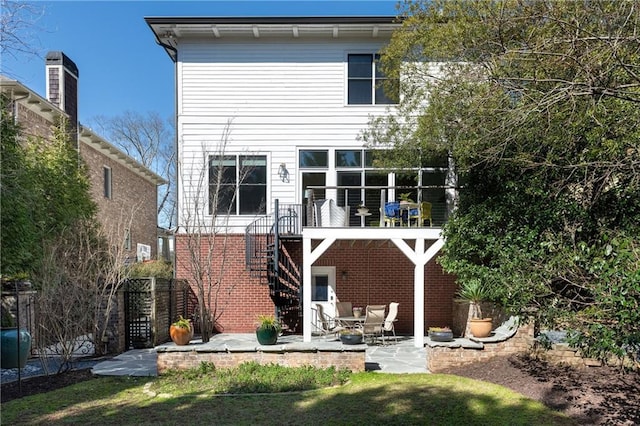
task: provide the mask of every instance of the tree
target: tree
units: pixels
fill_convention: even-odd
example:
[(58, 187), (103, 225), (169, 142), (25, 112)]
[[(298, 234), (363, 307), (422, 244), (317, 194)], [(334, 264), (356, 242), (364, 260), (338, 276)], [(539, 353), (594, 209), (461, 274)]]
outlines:
[(3, 98), (1, 107), (2, 115), (1, 201), (2, 209), (2, 242), (1, 246), (2, 260), (2, 275), (12, 275), (18, 273), (29, 273), (38, 268), (43, 255), (43, 247), (51, 240), (57, 238), (61, 230), (71, 227), (78, 220), (93, 218), (97, 209), (89, 194), (89, 183), (84, 166), (78, 159), (77, 151), (70, 145), (66, 129), (67, 122), (63, 119), (53, 129), (53, 137), (49, 142), (36, 138), (22, 139), (19, 126), (15, 125), (7, 107), (7, 100)]
[(195, 290), (198, 302), (198, 318), (203, 342), (208, 342), (218, 320), (224, 312), (225, 305), (220, 301), (221, 292), (233, 293), (233, 284), (223, 287), (223, 280), (230, 261), (230, 247), (229, 220), (235, 213), (235, 207), (239, 196), (237, 186), (243, 182), (258, 183), (259, 179), (253, 172), (257, 169), (251, 166), (251, 154), (246, 156), (248, 165), (234, 165), (230, 167), (227, 163), (229, 156), (225, 154), (231, 131), (231, 119), (222, 130), (220, 139), (214, 146), (202, 144), (201, 154), (196, 154), (191, 158), (182, 158), (178, 165), (182, 170), (180, 183), (181, 191), (179, 227), (176, 237), (176, 250), (182, 254), (176, 257), (176, 268), (179, 272), (179, 278), (186, 278)]
[(516, 0), (488, 1), (451, 1), (407, 2), (405, 8), (406, 19), (382, 55), (384, 72), (392, 78), (401, 78), (403, 96), (396, 117), (373, 120), (365, 139), (391, 147), (390, 158), (397, 162), (410, 157), (407, 152), (450, 153), (464, 187), (459, 191), (460, 206), (445, 228), (446, 243), (440, 260), (444, 268), (465, 280), (479, 278), (499, 292), (502, 303), (515, 314), (534, 314), (542, 325), (570, 329), (572, 343), (603, 359), (611, 355), (636, 357), (640, 341), (640, 273), (640, 243), (640, 132), (636, 124), (640, 119), (640, 1), (556, 2)]
[(110, 117), (99, 116), (93, 119), (105, 136), (127, 154), (157, 174), (165, 178), (168, 182), (163, 189), (158, 191), (158, 208), (159, 224), (167, 228), (175, 227), (176, 207), (175, 189), (176, 169), (174, 138), (175, 130), (171, 122), (162, 120), (156, 112), (149, 112), (145, 115), (130, 111), (126, 111), (121, 115)]
[(43, 14), (43, 8), (31, 2), (0, 0), (0, 56), (6, 58), (9, 56), (15, 58), (20, 54), (37, 56), (38, 52), (35, 46), (34, 37), (29, 31), (35, 27), (37, 21)]

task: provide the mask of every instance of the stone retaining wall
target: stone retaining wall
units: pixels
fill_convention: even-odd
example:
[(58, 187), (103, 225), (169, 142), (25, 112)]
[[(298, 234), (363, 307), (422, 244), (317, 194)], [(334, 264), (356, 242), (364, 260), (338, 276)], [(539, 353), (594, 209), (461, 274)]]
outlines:
[(520, 326), (514, 336), (503, 341), (493, 343), (491, 342), (469, 342), (468, 346), (463, 343), (456, 346), (426, 345), (427, 357), (427, 367), (430, 372), (435, 373), (442, 371), (448, 368), (457, 367), (489, 359), (494, 357), (514, 354), (519, 353), (526, 353), (531, 351), (534, 341), (534, 328), (532, 324), (526, 324)]
[(551, 348), (546, 348), (538, 343), (533, 349), (532, 355), (538, 359), (540, 359), (556, 365), (567, 365), (575, 368), (594, 367), (598, 367), (603, 365), (602, 362), (596, 359), (583, 357), (580, 350), (572, 347), (565, 343), (557, 343), (552, 345)]
[(289, 367), (312, 366), (320, 368), (327, 368), (332, 366), (338, 369), (348, 369), (354, 372), (364, 371), (365, 365), (365, 348), (361, 350), (350, 350), (346, 351), (338, 350), (333, 351), (317, 350), (304, 351), (288, 350), (277, 350), (271, 351), (267, 350), (245, 351), (194, 351), (196, 350), (158, 352), (157, 365), (159, 375), (171, 369), (177, 369), (181, 370), (199, 367), (202, 362), (212, 362), (216, 367), (223, 368), (235, 367), (242, 363), (253, 361), (263, 365), (271, 363)]

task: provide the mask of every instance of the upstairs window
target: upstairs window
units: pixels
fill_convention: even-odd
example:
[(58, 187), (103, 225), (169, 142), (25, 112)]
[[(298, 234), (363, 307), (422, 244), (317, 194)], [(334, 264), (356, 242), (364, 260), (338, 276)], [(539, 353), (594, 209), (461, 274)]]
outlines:
[(348, 104), (353, 105), (366, 105), (374, 104), (378, 105), (391, 104), (397, 103), (387, 96), (384, 92), (382, 85), (387, 78), (380, 69), (377, 63), (379, 59), (379, 55), (367, 54), (348, 54)]
[(108, 199), (112, 199), (112, 171), (110, 167), (105, 166), (103, 169), (104, 192), (104, 197)]
[(226, 155), (224, 156), (211, 156), (209, 160), (209, 214), (225, 214), (233, 215), (266, 214), (267, 166), (266, 156), (244, 156)]

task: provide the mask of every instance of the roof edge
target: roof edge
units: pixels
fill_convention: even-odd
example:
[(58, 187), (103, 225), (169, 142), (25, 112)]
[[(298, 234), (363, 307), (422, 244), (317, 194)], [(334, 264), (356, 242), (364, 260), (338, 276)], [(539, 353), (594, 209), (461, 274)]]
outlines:
[(398, 23), (400, 18), (393, 16), (323, 16), (279, 17), (248, 17), (230, 16), (226, 17), (218, 16), (201, 17), (177, 16), (171, 17), (151, 16), (143, 18), (149, 24), (253, 24), (341, 24), (345, 23), (356, 24), (385, 24)]

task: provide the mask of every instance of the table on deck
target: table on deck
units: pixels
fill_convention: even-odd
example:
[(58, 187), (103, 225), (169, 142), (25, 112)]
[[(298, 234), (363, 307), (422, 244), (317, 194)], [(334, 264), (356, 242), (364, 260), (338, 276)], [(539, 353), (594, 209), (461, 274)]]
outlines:
[(400, 219), (401, 226), (404, 225), (405, 219), (406, 217), (406, 222), (407, 226), (410, 226), (410, 216), (411, 210), (418, 210), (418, 215), (420, 206), (418, 203), (405, 203), (401, 202), (399, 207), (399, 211)]
[(356, 328), (361, 328), (361, 326), (364, 322), (365, 320), (365, 316), (363, 315), (359, 317), (352, 316), (338, 317), (335, 319), (340, 322), (341, 325), (347, 328), (353, 329)]

